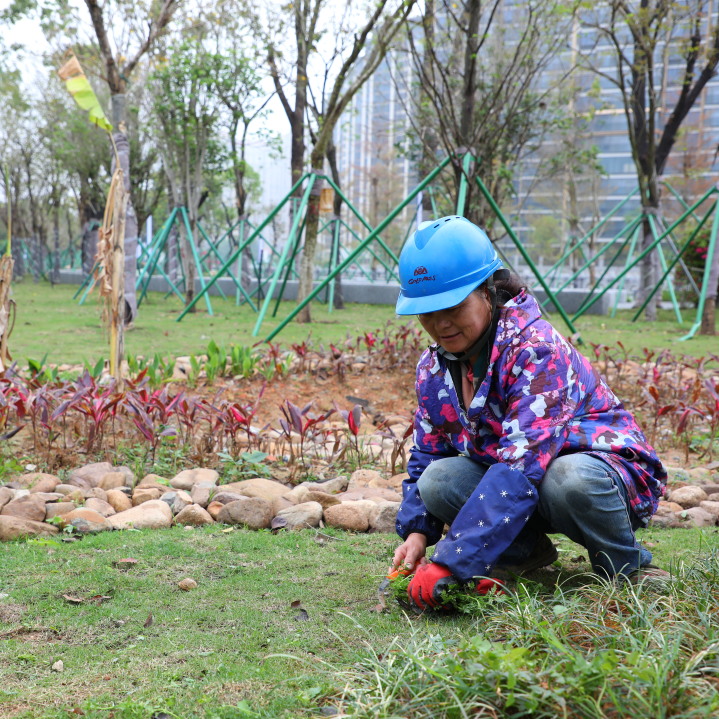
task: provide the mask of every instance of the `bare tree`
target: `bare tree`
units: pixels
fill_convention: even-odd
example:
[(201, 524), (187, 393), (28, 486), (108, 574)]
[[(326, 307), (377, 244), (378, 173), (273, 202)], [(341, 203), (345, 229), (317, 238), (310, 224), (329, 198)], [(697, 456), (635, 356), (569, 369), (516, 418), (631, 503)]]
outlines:
[[(446, 198), (455, 198), (463, 171), (460, 157), (468, 150), (478, 160), (469, 167), (465, 215), (482, 226), (491, 226), (493, 218), (490, 208), (479, 195), (475, 178), (480, 177), (500, 206), (514, 193), (514, 171), (524, 155), (536, 149), (547, 134), (556, 128), (563, 115), (563, 108), (556, 98), (556, 91), (572, 68), (556, 72), (549, 67), (566, 45), (572, 20), (573, 4), (553, 0), (517, 5), (509, 23), (503, 17), (504, 0), (463, 0), (432, 0), (425, 3), (423, 16), (408, 27), (407, 42), (416, 77), (410, 87), (399, 74), (395, 79), (399, 86), (399, 96), (408, 99), (407, 113), (421, 168), (427, 172), (438, 163), (437, 149), (441, 147), (445, 153), (456, 158), (451, 172), (443, 177)], [(454, 202), (448, 201), (441, 208), (450, 212)]]
[[(327, 15), (335, 9), (325, 0), (303, 0), (291, 6), (295, 22), (295, 106), (293, 110), (286, 95), (276, 60), (276, 50), (273, 44), (269, 45), (268, 57), (275, 86), (292, 128), (292, 182), (299, 178), (304, 166), (305, 113), (311, 95), (312, 144), (310, 167), (317, 173), (322, 173), (336, 124), (352, 99), (374, 72), (386, 54), (392, 40), (409, 15), (415, 0), (378, 0), (371, 7), (369, 15), (357, 24), (355, 10), (349, 2), (338, 17), (333, 18), (333, 27), (328, 33), (328, 52), (326, 56), (318, 48), (318, 25), (323, 8)], [(312, 292), (314, 266), (319, 222), (320, 186), (318, 181), (309, 200), (303, 249), (300, 263), (298, 301), (302, 301)], [(311, 313), (309, 303), (297, 317), (298, 322), (311, 322)], [(315, 59), (318, 72), (315, 78), (309, 78), (310, 59)]]
[[(605, 0), (594, 5), (593, 11), (584, 18), (585, 25), (595, 31), (608, 47), (606, 53), (594, 52), (586, 54), (585, 61), (592, 70), (611, 82), (618, 88), (627, 126), (639, 186), (642, 209), (645, 216), (641, 249), (646, 250), (654, 240), (649, 217), (658, 213), (661, 199), (659, 180), (664, 172), (682, 124), (707, 83), (716, 74), (719, 61), (719, 24), (713, 25), (706, 11), (707, 3), (702, 0), (689, 0), (683, 4), (668, 0), (640, 0), (634, 3), (623, 0)], [(642, 261), (641, 276), (642, 301), (658, 282), (658, 255), (652, 251)], [(701, 334), (714, 334), (719, 257), (715, 257), (714, 282), (705, 306)], [(664, 80), (670, 64), (681, 62), (682, 77), (679, 89), (674, 95), (666, 92)], [(656, 319), (657, 293), (646, 309), (646, 319)], [(613, 58), (613, 71), (604, 70), (597, 61), (608, 54)]]

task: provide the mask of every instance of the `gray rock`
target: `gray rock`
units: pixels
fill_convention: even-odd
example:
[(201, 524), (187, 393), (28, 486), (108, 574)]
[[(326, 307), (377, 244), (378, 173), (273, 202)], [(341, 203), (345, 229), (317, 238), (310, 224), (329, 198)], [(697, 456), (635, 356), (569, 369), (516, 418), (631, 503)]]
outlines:
[(204, 508), (197, 504), (190, 504), (182, 509), (175, 517), (175, 523), (179, 525), (192, 526), (200, 526), (208, 524), (214, 524), (215, 520), (211, 516)]
[(109, 517), (108, 520), (115, 529), (125, 529), (129, 528), (142, 529), (157, 529), (170, 527), (173, 519), (172, 512), (169, 506), (165, 502), (159, 500), (151, 500)]
[(178, 515), (184, 508), (193, 504), (193, 501), (189, 493), (183, 490), (176, 490), (167, 492), (161, 496), (160, 500), (166, 502), (172, 511), (173, 515)]
[(298, 504), (280, 511), (276, 516), (285, 520), (285, 527), (290, 530), (295, 529), (318, 527), (323, 516), (323, 510), (322, 505), (317, 502), (310, 501)]
[(265, 499), (257, 497), (248, 497), (224, 505), (218, 514), (217, 521), (221, 523), (237, 525), (245, 525), (251, 529), (258, 529), (269, 528), (273, 514), (271, 502)]
[(396, 528), (395, 523), (400, 504), (399, 502), (385, 502), (377, 504), (369, 510), (369, 532), (395, 534)]

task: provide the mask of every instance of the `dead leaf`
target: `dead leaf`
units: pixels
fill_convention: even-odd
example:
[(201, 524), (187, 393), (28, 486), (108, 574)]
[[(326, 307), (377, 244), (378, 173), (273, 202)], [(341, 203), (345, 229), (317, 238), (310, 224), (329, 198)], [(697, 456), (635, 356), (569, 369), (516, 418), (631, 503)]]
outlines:
[(146, 628), (151, 626), (153, 623), (153, 617), (151, 613), (150, 613), (145, 621), (143, 626)]
[(378, 604), (371, 608), (369, 611), (377, 613), (383, 613), (387, 611), (386, 601), (385, 603), (382, 599)]
[(106, 595), (102, 595), (98, 594), (88, 598), (87, 601), (98, 603), (98, 604), (111, 599), (113, 597)]
[(299, 600), (294, 600), (293, 602), (292, 600), (290, 607), (293, 608), (299, 608), (301, 605), (301, 601)]
[(229, 528), (221, 530), (223, 534), (224, 533), (230, 533), (234, 531), (234, 527), (229, 527)]
[(82, 598), (73, 596), (65, 594), (63, 594), (62, 597), (64, 599), (68, 602), (70, 603), (77, 604), (81, 603), (85, 600)]

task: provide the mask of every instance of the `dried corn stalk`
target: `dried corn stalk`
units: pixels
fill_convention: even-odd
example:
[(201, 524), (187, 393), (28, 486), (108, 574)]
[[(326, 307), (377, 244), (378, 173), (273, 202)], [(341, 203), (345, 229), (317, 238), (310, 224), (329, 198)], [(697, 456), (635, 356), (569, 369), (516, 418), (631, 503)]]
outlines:
[(98, 232), (97, 254), (95, 259), (96, 269), (94, 275), (94, 283), (98, 285), (100, 295), (103, 300), (103, 323), (110, 333), (110, 374), (121, 382), (121, 365), (124, 352), (124, 338), (123, 334), (125, 306), (124, 297), (124, 241), (127, 194), (124, 189), (122, 170), (118, 167), (113, 175), (105, 208), (103, 223)]
[(11, 307), (14, 303), (10, 296), (14, 261), (11, 255), (7, 254), (0, 258), (0, 372), (2, 372), (9, 366), (11, 359), (8, 347), (8, 341), (12, 326), (10, 323), (10, 311)]

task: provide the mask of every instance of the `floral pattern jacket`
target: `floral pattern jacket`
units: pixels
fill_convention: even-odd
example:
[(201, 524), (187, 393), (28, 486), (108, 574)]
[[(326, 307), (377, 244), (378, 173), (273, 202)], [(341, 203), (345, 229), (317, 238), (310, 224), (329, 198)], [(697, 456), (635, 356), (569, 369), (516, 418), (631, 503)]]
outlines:
[[(396, 530), (403, 539), (415, 531), (427, 535), (428, 544), (437, 544), (432, 560), (444, 565), (462, 581), (490, 573), (498, 557), (510, 545), (536, 507), (544, 473), (554, 457), (575, 452), (589, 452), (612, 466), (626, 484), (632, 510), (645, 524), (655, 511), (666, 484), (666, 471), (634, 419), (587, 360), (543, 318), (533, 296), (521, 293), (502, 308), (487, 373), (466, 412), (462, 407), (447, 364), (434, 346), (425, 351), (418, 362), (416, 380), (418, 404), (415, 416), (414, 441), (408, 465), (409, 478), (403, 482), (403, 499), (397, 518)], [(415, 484), (428, 464), (437, 459), (461, 454), (491, 467), (458, 515), (445, 538), (440, 540), (444, 523), (427, 512)]]

